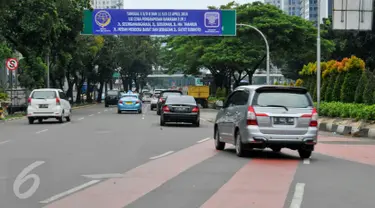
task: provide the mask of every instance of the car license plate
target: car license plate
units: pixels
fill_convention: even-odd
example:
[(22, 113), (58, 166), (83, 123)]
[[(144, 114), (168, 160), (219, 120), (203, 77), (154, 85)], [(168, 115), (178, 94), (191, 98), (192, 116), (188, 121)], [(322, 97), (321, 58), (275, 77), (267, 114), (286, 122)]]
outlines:
[(126, 102), (127, 105), (131, 105), (133, 103), (131, 102)]
[(41, 104), (40, 103), (39, 108), (48, 108), (48, 104)]
[(274, 124), (287, 125), (293, 125), (294, 123), (294, 118), (280, 117), (274, 117)]

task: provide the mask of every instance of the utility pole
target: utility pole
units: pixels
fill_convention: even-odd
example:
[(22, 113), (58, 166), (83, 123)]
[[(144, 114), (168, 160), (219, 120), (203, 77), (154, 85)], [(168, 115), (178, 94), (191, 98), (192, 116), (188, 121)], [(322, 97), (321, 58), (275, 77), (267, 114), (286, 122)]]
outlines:
[(317, 9), (317, 68), (316, 72), (317, 76), (317, 108), (319, 111), (320, 105), (320, 95), (321, 77), (321, 40), (320, 29), (321, 13), (320, 8), (321, 10), (321, 0), (318, 0)]

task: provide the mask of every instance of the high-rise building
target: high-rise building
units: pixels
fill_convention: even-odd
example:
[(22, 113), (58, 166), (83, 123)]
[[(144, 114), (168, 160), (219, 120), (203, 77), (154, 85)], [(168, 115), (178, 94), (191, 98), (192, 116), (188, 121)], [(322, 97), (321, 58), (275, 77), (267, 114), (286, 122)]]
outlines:
[(123, 0), (91, 0), (91, 4), (94, 9), (123, 9), (124, 7), (124, 5)]
[[(308, 20), (315, 22), (316, 25), (317, 20), (317, 16), (318, 0), (300, 0), (301, 9), (300, 10), (301, 17)], [(328, 18), (331, 14), (332, 16), (332, 0), (320, 0), (320, 13), (321, 17), (320, 21), (322, 24), (322, 20), (325, 18)]]
[(284, 11), (286, 11), (285, 8), (286, 10), (285, 5), (285, 0), (265, 0), (266, 5), (267, 4), (271, 4), (275, 6)]

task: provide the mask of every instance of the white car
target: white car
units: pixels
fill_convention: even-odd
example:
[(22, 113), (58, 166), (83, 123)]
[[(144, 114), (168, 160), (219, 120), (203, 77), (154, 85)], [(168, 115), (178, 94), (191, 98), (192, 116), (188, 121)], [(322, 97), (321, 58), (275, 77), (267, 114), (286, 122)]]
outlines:
[(68, 123), (71, 119), (71, 106), (69, 100), (65, 94), (61, 89), (37, 89), (32, 91), (28, 99), (27, 117), (28, 117), (29, 124), (33, 124), (36, 119), (41, 124), (43, 120), (52, 118), (57, 119), (60, 123), (64, 123), (63, 122), (64, 117)]

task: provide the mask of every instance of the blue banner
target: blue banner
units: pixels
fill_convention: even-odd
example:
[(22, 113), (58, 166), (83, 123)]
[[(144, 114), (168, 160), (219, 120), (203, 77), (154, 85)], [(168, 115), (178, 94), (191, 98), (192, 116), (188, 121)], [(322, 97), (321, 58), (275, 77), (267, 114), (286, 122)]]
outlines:
[(98, 9), (93, 11), (93, 34), (98, 35), (146, 35), (144, 36), (153, 35), (179, 35), (184, 36), (188, 35), (205, 36), (218, 36), (222, 35), (222, 31), (221, 10), (134, 10), (112, 9), (104, 9), (102, 10)]

